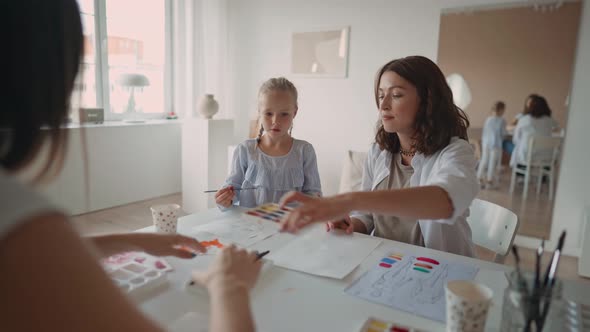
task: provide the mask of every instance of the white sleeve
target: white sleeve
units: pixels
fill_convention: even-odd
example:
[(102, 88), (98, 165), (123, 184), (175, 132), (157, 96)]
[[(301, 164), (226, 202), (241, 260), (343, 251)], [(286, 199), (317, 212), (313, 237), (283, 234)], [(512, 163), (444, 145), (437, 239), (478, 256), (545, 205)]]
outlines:
[(524, 122), (529, 122), (524, 118), (518, 122), (515, 129), (514, 130), (513, 138), (513, 142), (516, 146), (522, 139), (522, 135), (523, 127), (527, 124)]
[(462, 215), (469, 207), (476, 196), (479, 190), (476, 174), (476, 160), (473, 150), (466, 141), (461, 140), (443, 149), (441, 153), (438, 163), (434, 168), (426, 183), (421, 184), (425, 186), (438, 186), (446, 191), (453, 205), (453, 214), (451, 218), (446, 219), (434, 220), (443, 223), (452, 224), (457, 217)]
[[(364, 165), (363, 170), (361, 185), (361, 191), (371, 191), (372, 189), (373, 178), (374, 162), (380, 151), (375, 143), (370, 150), (367, 157)], [(371, 213), (367, 213), (359, 211), (352, 211), (349, 217), (359, 219), (365, 226), (369, 235), (374, 229), (374, 221)]]

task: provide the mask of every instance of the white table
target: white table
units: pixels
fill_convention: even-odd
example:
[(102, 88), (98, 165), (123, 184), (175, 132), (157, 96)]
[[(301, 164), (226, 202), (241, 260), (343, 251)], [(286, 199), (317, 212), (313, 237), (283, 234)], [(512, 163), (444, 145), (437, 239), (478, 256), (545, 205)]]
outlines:
[[(258, 331), (358, 331), (366, 319), (371, 316), (432, 331), (445, 331), (444, 324), (356, 298), (345, 293), (344, 288), (357, 278), (384, 255), (396, 250), (400, 250), (461, 263), (475, 265), (481, 269), (475, 279), (487, 285), (494, 291), (493, 305), (489, 315), (486, 327), (486, 331), (497, 331), (500, 323), (503, 292), (507, 284), (505, 272), (510, 270), (506, 266), (388, 240), (379, 239), (383, 241), (372, 254), (364, 260), (362, 264), (343, 280), (337, 280), (310, 275), (277, 267), (271, 267), (261, 277), (251, 296), (252, 306)], [(169, 284), (144, 295), (138, 300), (143, 311), (164, 326), (168, 326), (187, 312), (195, 312), (208, 313), (208, 302), (206, 296), (196, 296), (186, 292), (184, 288), (191, 270), (205, 268), (211, 260), (211, 256), (199, 256), (193, 260), (167, 259), (176, 269), (168, 275)], [(213, 209), (180, 218), (178, 229), (179, 233), (190, 234), (194, 226), (211, 222), (221, 217), (239, 218), (240, 210), (236, 208), (226, 212)], [(277, 250), (294, 238), (291, 234), (280, 233), (251, 246), (252, 250)], [(575, 283), (565, 283), (564, 294), (573, 300), (589, 299), (590, 291)], [(153, 227), (148, 227), (140, 231), (153, 231)]]

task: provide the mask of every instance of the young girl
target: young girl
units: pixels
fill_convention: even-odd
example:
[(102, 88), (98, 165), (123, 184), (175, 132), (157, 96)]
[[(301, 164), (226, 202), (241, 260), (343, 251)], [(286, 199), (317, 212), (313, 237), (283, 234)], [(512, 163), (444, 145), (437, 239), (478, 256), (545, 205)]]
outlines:
[(296, 88), (290, 81), (283, 77), (269, 79), (261, 86), (258, 96), (258, 100), (260, 131), (257, 138), (247, 140), (239, 145), (235, 150), (232, 163), (232, 170), (226, 181), (225, 187), (217, 192), (215, 196), (217, 204), (222, 208), (226, 208), (233, 204), (248, 207), (254, 207), (261, 204), (271, 202), (278, 202), (283, 195), (290, 191), (298, 191), (310, 196), (321, 196), (321, 188), (315, 152), (312, 145), (306, 141), (294, 139), (291, 135), (293, 120), (297, 114), (298, 109)]
[(473, 257), (474, 251), (470, 228), (466, 220), (470, 204), (478, 192), (474, 151), (467, 141), (467, 128), (469, 123), (464, 112), (454, 105), (452, 93), (441, 71), (435, 63), (422, 56), (413, 56), (391, 61), (383, 66), (377, 74), (375, 82), (375, 97), (379, 118), (376, 142), (369, 151), (363, 173), (362, 192), (352, 192), (325, 198), (313, 198), (294, 193), (285, 196), (281, 204), (296, 201), (303, 203), (282, 221), (283, 230), (294, 231), (313, 222), (328, 222), (327, 229), (342, 228), (349, 232), (355, 231), (434, 249)]
[(504, 102), (499, 101), (494, 104), (492, 111), (492, 115), (487, 118), (483, 127), (482, 142), (482, 155), (478, 169), (477, 176), (482, 186), (484, 185), (483, 175), (487, 167), (486, 187), (491, 188), (493, 185), (494, 176), (501, 158), (503, 136), (506, 136), (506, 123), (503, 117), (505, 106)]

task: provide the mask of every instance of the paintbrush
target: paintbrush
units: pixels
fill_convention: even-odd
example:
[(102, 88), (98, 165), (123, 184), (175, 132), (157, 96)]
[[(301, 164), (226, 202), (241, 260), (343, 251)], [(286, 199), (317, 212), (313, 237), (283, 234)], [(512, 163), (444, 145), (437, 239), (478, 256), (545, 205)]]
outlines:
[(520, 268), (520, 258), (516, 244), (512, 246), (512, 251), (514, 255), (515, 259), (515, 264), (519, 286), (520, 288), (524, 288), (524, 289), (528, 294), (528, 288), (526, 284), (526, 282), (523, 277)]
[(544, 278), (543, 287), (547, 287), (548, 286), (552, 287), (555, 282), (557, 267), (563, 247), (565, 239), (566, 233), (567, 232), (563, 231), (559, 238), (557, 247), (553, 255), (549, 265), (547, 268), (546, 273)]
[(537, 324), (538, 328), (542, 331), (544, 323), (548, 313), (552, 296), (552, 291), (555, 284), (556, 279), (557, 269), (564, 243), (566, 235), (565, 229), (561, 234), (558, 243), (557, 247), (553, 254), (551, 261), (547, 269), (544, 280), (543, 285), (543, 296), (546, 297), (541, 315), (538, 319)]
[(268, 250), (260, 253), (258, 253), (256, 255), (256, 257), (255, 261), (257, 261), (261, 259), (265, 256), (271, 252)]
[(540, 286), (540, 273), (542, 256), (544, 251), (544, 239), (543, 239), (540, 246), (538, 248), (536, 252), (535, 273), (535, 278), (534, 287), (536, 291)]
[[(257, 261), (261, 259), (265, 256), (270, 253), (270, 250), (266, 250), (266, 251), (260, 253), (256, 253), (256, 257), (254, 261), (256, 262)], [(191, 286), (195, 285), (195, 281), (191, 280), (189, 283), (190, 287)]]
[[(251, 188), (245, 188), (233, 189), (231, 190), (237, 191), (248, 190), (252, 190), (257, 189), (257, 187), (253, 187)], [(217, 189), (215, 190), (207, 190), (202, 193), (213, 193), (218, 191), (222, 189)]]
[[(529, 294), (528, 287), (526, 281), (523, 277), (520, 268), (520, 258), (516, 244), (512, 246), (512, 251), (514, 255), (515, 259), (515, 264), (517, 276), (517, 281), (519, 290), (524, 293), (524, 298), (527, 299), (529, 298)], [(523, 331), (529, 332), (534, 318), (532, 312), (532, 306), (530, 301), (524, 301), (523, 307), (525, 310), (524, 314), (526, 319), (526, 324)]]
[(539, 297), (542, 296), (542, 290), (540, 287), (540, 273), (542, 257), (544, 250), (544, 238), (540, 245), (537, 249), (536, 254), (535, 269), (534, 284), (532, 292), (532, 297), (530, 300), (531, 306), (527, 321), (525, 327), (524, 331), (531, 331), (533, 321), (538, 329), (539, 325), (540, 312), (540, 302)]

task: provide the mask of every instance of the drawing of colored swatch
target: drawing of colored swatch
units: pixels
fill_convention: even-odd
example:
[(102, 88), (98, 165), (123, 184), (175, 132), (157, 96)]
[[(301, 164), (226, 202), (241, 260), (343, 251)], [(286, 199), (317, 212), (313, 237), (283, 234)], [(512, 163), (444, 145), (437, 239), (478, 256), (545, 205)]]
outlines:
[(425, 257), (417, 257), (416, 260), (432, 264), (437, 265), (441, 264), (439, 262), (433, 259)]
[(437, 261), (433, 259), (425, 257), (419, 257), (415, 260), (418, 261), (414, 263), (414, 265), (413, 269), (424, 273), (430, 273), (433, 268), (433, 265), (437, 265), (441, 264)]
[(379, 266), (386, 268), (391, 268), (392, 264), (396, 263), (398, 261), (388, 257), (386, 257), (381, 259)]
[(394, 253), (395, 254), (390, 254), (389, 257), (397, 261), (401, 261), (403, 259), (403, 255)]
[(432, 266), (426, 264), (420, 263), (414, 263), (414, 270), (426, 273), (430, 273), (430, 270), (432, 270)]

